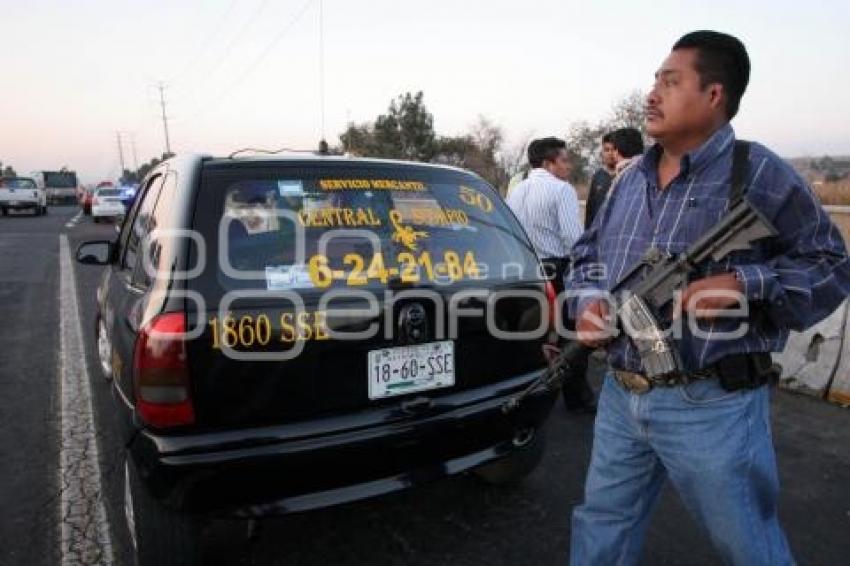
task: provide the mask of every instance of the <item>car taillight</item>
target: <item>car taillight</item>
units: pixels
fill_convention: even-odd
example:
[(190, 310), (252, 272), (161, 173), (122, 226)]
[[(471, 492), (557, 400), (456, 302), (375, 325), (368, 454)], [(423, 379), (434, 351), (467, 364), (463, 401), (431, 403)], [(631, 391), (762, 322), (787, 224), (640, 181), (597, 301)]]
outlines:
[(556, 304), (556, 292), (554, 287), (551, 281), (545, 281), (545, 292), (546, 296), (549, 306), (549, 327), (553, 328), (556, 312), (555, 314)]
[(99, 204), (98, 203), (98, 200), (95, 196), (92, 200), (92, 204), (95, 205)]
[(137, 413), (144, 422), (152, 427), (161, 428), (192, 424), (196, 420), (190, 393), (190, 384), (184, 339), (186, 327), (185, 314), (181, 312), (164, 314), (156, 317), (139, 332), (135, 346), (133, 368), (134, 387)]

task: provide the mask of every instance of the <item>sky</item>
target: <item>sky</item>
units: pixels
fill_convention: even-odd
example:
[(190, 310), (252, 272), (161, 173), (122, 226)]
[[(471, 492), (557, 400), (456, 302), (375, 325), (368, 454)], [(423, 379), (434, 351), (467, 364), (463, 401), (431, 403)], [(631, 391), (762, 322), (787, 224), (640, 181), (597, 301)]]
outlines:
[[(752, 65), (751, 82), (734, 125), (739, 137), (761, 141), (784, 156), (849, 155), (850, 147), (850, 2), (773, 0), (769, 2), (693, 1), (616, 2), (611, 0), (575, 1), (432, 0), (425, 2), (378, 0), (256, 0), (40, 1), (0, 0), (2, 47), (0, 57), (0, 160), (21, 172), (69, 166), (86, 182), (116, 178), (121, 170), (116, 131), (121, 132), (126, 166), (131, 167), (165, 151), (158, 84), (163, 82), (172, 151), (226, 154), (240, 148), (315, 148), (322, 135), (321, 76), (324, 80), (324, 136), (334, 144), (348, 121), (373, 121), (400, 92), (423, 90), (439, 135), (465, 133), (481, 114), (504, 128), (509, 146), (532, 136), (563, 135), (574, 121), (603, 119), (616, 101), (636, 90), (648, 91), (654, 72), (679, 36), (694, 29), (713, 29), (737, 35), (747, 45)], [(324, 74), (320, 73), (321, 36), (324, 40)], [(320, 5), (325, 25), (320, 34)]]

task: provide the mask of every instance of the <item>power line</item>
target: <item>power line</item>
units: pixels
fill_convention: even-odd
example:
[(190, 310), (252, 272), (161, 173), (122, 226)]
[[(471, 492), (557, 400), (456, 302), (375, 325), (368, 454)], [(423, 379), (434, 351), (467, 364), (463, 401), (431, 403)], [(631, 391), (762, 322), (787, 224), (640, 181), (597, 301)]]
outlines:
[(234, 50), (233, 49), (237, 41), (254, 21), (263, 11), (268, 3), (269, 0), (263, 0), (254, 12), (250, 15), (249, 19), (245, 21), (234, 36), (230, 40), (223, 51), (221, 56), (215, 59), (212, 67), (208, 70), (206, 74), (209, 79), (221, 66), (221, 65)]
[(243, 82), (270, 53), (273, 49), (294, 26), (299, 22), (313, 2), (313, 0), (307, 0), (295, 15), (267, 45), (255, 60), (248, 66), (244, 70), (237, 80), (232, 81), (227, 89), (222, 91), (216, 99), (204, 109), (193, 114), (190, 118), (196, 118), (207, 113), (221, 103), (226, 97), (230, 95), (234, 88)]
[(171, 83), (183, 78), (201, 59), (212, 43), (213, 39), (218, 37), (223, 25), (232, 11), (236, 6), (239, 0), (232, 0), (228, 7), (220, 16), (215, 26), (211, 28), (212, 30), (201, 44), (199, 49), (194, 57), (190, 59), (186, 65), (182, 68), (180, 72), (172, 76)]

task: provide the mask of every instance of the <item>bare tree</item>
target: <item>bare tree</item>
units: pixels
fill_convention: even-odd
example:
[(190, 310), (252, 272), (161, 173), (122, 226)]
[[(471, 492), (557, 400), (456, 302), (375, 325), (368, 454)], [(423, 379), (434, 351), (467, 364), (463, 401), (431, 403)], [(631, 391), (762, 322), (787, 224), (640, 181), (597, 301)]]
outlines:
[(647, 138), (645, 123), (645, 94), (639, 91), (635, 91), (615, 102), (609, 115), (595, 124), (591, 124), (585, 121), (575, 122), (569, 125), (565, 138), (570, 152), (573, 158), (573, 182), (580, 185), (585, 184), (594, 170), (600, 166), (600, 158), (601, 140), (604, 134), (623, 127), (633, 127), (639, 130), (645, 139)]

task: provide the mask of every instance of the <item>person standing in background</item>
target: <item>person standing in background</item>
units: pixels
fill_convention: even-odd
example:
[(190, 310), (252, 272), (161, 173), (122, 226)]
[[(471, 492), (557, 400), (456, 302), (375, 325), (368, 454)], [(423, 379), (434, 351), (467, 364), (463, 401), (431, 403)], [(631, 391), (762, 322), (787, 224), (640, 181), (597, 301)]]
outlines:
[(585, 228), (589, 228), (605, 200), (615, 178), (631, 161), (634, 157), (642, 154), (644, 150), (644, 144), (642, 135), (638, 129), (631, 127), (623, 127), (604, 135), (601, 155), (603, 166), (593, 175), (586, 203)]
[[(518, 183), (508, 195), (506, 201), (525, 229), (543, 266), (547, 277), (559, 295), (564, 289), (564, 279), (570, 268), (570, 250), (583, 232), (579, 217), (579, 207), (576, 192), (567, 180), (572, 168), (564, 140), (551, 137), (532, 141), (528, 150), (529, 163), (532, 168), (527, 179)], [(579, 363), (571, 370), (574, 374), (564, 381), (563, 391), (565, 405), (569, 409), (595, 409), (594, 396), (585, 378), (586, 367)], [(567, 328), (572, 329), (572, 322), (567, 320)]]
[(615, 167), (617, 162), (615, 153), (616, 151), (612, 139), (612, 132), (604, 134), (602, 141), (601, 156), (602, 166), (594, 174), (591, 179), (589, 190), (586, 202), (585, 219), (585, 228), (589, 228), (595, 216), (605, 199), (615, 174)]
[(638, 129), (631, 127), (626, 127), (618, 129), (611, 133), (611, 139), (614, 147), (615, 165), (615, 179), (632, 160), (637, 156), (642, 155), (644, 148), (643, 136)]

